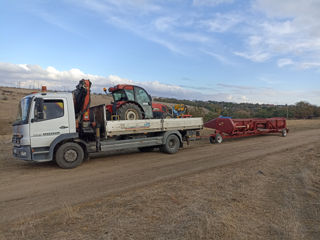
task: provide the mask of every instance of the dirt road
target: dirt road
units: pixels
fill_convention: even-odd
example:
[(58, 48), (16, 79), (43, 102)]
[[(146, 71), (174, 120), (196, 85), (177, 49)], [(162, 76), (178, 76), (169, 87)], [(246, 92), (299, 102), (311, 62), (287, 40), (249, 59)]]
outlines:
[(320, 140), (320, 130), (316, 129), (291, 133), (285, 138), (275, 135), (257, 137), (227, 141), (219, 145), (211, 145), (207, 143), (195, 143), (190, 147), (185, 148), (175, 155), (168, 155), (157, 152), (147, 153), (139, 153), (133, 150), (131, 153), (115, 154), (107, 156), (96, 156), (74, 170), (64, 170), (57, 168), (53, 163), (39, 164), (31, 164), (15, 160), (9, 161), (0, 169), (0, 224), (4, 224), (9, 221), (65, 206), (100, 198), (101, 197), (154, 183), (158, 181), (165, 180), (237, 162), (260, 158), (271, 155), (275, 156), (281, 152), (292, 151), (296, 148)]

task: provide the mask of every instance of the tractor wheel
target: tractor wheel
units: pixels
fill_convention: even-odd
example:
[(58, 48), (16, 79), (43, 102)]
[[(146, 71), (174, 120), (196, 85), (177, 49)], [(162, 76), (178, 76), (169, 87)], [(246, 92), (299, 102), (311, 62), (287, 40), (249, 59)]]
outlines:
[(130, 103), (129, 103), (122, 105), (118, 110), (118, 114), (120, 118), (120, 120), (135, 120), (142, 119), (142, 115), (141, 110), (137, 105)]
[(219, 143), (218, 144), (222, 143), (223, 139), (221, 135), (218, 133), (217, 135), (216, 133), (215, 139), (215, 143)]

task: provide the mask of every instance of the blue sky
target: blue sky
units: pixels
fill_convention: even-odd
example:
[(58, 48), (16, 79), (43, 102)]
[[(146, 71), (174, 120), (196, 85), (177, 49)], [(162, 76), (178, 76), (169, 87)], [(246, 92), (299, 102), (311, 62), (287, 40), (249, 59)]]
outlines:
[(91, 78), (95, 91), (100, 92), (102, 88), (121, 83), (131, 83), (143, 86), (154, 96), (172, 97), (190, 99), (261, 103), (292, 104), (301, 100), (320, 105), (320, 17), (320, 1), (304, 0), (250, 0), (114, 0), (58, 0), (54, 1), (28, 0), (22, 1), (14, 0), (8, 1), (0, 0), (0, 85), (29, 87), (47, 84), (49, 88), (71, 90), (82, 77)]

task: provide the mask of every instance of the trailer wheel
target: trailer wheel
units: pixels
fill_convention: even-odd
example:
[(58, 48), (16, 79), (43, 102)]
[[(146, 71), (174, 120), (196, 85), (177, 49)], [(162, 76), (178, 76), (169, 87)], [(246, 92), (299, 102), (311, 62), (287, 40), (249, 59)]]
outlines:
[(166, 140), (166, 143), (161, 146), (161, 151), (169, 154), (173, 154), (177, 152), (178, 151), (180, 146), (180, 142), (179, 137), (174, 134), (172, 134), (168, 136)]
[(59, 167), (66, 169), (74, 168), (78, 166), (83, 162), (84, 158), (84, 152), (81, 146), (78, 144), (71, 142), (67, 142), (62, 145), (57, 149), (55, 157), (55, 160)]
[(210, 136), (209, 139), (210, 143), (213, 144), (215, 143), (215, 140), (213, 136)]
[(140, 108), (136, 105), (131, 103), (129, 103), (122, 105), (118, 110), (118, 115), (119, 115), (121, 120), (135, 120), (142, 119), (142, 113)]
[(287, 135), (287, 131), (288, 130), (284, 129), (282, 131), (282, 137), (286, 137)]
[(219, 144), (222, 143), (223, 139), (221, 135), (218, 133), (217, 135), (216, 133), (215, 140), (214, 142)]

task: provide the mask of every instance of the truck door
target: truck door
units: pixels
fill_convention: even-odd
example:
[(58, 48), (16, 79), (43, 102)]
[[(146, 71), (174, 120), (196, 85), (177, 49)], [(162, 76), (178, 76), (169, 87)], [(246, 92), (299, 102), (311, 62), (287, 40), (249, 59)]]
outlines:
[(30, 132), (31, 140), (31, 144), (33, 148), (40, 147), (48, 147), (52, 142), (55, 138), (62, 134), (69, 133), (68, 115), (67, 102), (65, 98), (60, 98), (58, 99), (44, 99), (43, 104), (43, 114), (39, 116), (37, 112), (37, 107), (34, 100), (33, 107), (31, 113)]
[(152, 105), (152, 100), (151, 98), (144, 89), (136, 86), (134, 88), (135, 93), (136, 101), (137, 102), (141, 105), (145, 113), (145, 118), (153, 118)]

